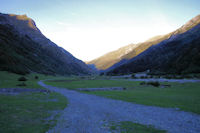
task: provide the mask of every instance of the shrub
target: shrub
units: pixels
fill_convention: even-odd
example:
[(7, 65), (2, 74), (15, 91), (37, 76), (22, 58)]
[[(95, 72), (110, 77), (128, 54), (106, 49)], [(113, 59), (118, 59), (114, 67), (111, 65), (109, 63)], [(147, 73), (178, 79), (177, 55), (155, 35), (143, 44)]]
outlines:
[(39, 77), (37, 76), (35, 76), (35, 79), (39, 79)]
[(189, 75), (185, 75), (184, 77), (188, 79), (193, 78), (193, 77)]
[(20, 77), (19, 79), (18, 77), (18, 81), (26, 81), (28, 80), (24, 77)]
[(26, 86), (26, 84), (24, 83), (20, 83), (22, 84), (18, 84), (15, 86)]
[(139, 84), (141, 85), (145, 85), (147, 83), (145, 82), (144, 81)]
[(163, 78), (170, 79), (172, 79), (172, 76), (171, 75), (167, 75)]
[(180, 74), (179, 79), (184, 79), (184, 77), (185, 76), (181, 75)]
[(102, 72), (98, 75), (103, 76), (104, 74), (104, 72)]
[(194, 75), (195, 78), (200, 78), (200, 75)]
[(152, 80), (151, 82), (147, 82), (147, 85), (151, 85), (157, 87), (161, 86), (159, 85), (161, 84), (157, 81), (153, 82)]
[(136, 78), (135, 74), (133, 74), (132, 73), (131, 78)]

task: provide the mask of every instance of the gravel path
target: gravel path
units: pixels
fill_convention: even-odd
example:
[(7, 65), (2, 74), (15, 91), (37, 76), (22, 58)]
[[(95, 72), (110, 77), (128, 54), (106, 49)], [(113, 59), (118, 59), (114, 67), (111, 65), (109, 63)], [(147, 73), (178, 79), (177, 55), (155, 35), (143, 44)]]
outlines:
[(149, 125), (149, 124), (153, 125), (157, 128), (166, 130), (170, 133), (200, 133), (200, 115), (195, 114), (176, 110), (171, 108), (165, 108), (149, 106), (142, 105), (130, 103), (118, 100), (114, 100), (92, 95), (85, 94), (74, 91), (61, 88), (54, 87), (47, 85), (41, 81), (37, 83), (46, 88), (62, 94), (67, 97), (69, 102), (68, 106), (64, 109), (63, 113), (58, 121), (57, 125), (51, 130), (50, 129), (49, 133), (53, 133), (57, 132), (62, 133), (108, 133), (110, 132), (105, 125), (112, 121), (116, 122), (123, 121), (130, 121), (137, 122), (142, 124)]

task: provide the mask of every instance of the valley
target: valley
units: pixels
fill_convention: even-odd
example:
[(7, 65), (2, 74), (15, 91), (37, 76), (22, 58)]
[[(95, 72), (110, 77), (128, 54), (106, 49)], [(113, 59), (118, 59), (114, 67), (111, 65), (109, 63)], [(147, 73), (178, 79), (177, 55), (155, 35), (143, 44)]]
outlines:
[[(24, 76), (5, 72), (1, 72), (0, 92), (1, 100), (0, 99), (1, 117), (1, 132), (10, 132), (14, 131), (21, 132), (58, 132), (88, 132), (92, 131), (101, 133), (102, 132), (141, 131), (145, 133), (152, 133), (156, 132), (160, 133), (169, 132), (177, 133), (181, 131), (186, 133), (191, 132), (198, 133), (199, 129), (198, 125), (200, 119), (199, 115), (200, 111), (199, 82), (191, 82), (191, 80), (179, 79), (187, 82), (158, 82), (159, 85), (152, 84), (160, 79), (156, 77), (152, 83), (147, 85), (148, 81), (144, 84), (145, 78), (142, 78), (141, 81), (135, 81), (132, 77), (127, 78), (116, 76), (90, 76), (52, 76), (37, 74), (32, 74)], [(79, 88), (108, 88), (110, 87), (119, 87), (126, 88), (123, 90), (85, 91), (80, 91)], [(25, 77), (28, 81), (18, 81), (21, 77)], [(23, 87), (26, 91), (17, 92)], [(17, 86), (23, 82), (25, 86)], [(39, 91), (33, 91), (34, 88)], [(15, 88), (15, 90), (9, 89), (10, 88)], [(33, 120), (29, 122), (25, 120)], [(185, 126), (179, 126), (180, 124)]]
[[(200, 133), (200, 27), (199, 2), (192, 0), (188, 3), (184, 1), (177, 3), (177, 1), (160, 1), (153, 2), (154, 0), (133, 1), (129, 0), (119, 1), (112, 0), (106, 1), (71, 0), (47, 1), (12, 1), (12, 2), (7, 1), (1, 2), (0, 7), (5, 13), (0, 13), (0, 133)], [(102, 51), (106, 53), (99, 56)], [(13, 14), (8, 12), (18, 13)]]

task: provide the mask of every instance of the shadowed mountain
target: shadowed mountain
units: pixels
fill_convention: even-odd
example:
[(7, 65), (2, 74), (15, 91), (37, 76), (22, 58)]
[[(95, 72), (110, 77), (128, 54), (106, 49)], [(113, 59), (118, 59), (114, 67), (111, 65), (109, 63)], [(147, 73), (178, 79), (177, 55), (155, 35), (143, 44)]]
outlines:
[(60, 75), (69, 74), (88, 74), (93, 71), (82, 61), (77, 59), (72, 55), (68, 52), (62, 48), (58, 46), (45, 37), (36, 26), (34, 21), (25, 15), (1, 14), (0, 12), (0, 66), (0, 70), (4, 70), (22, 74), (33, 72), (49, 74), (62, 74)]
[(95, 65), (97, 69), (102, 70), (108, 71), (123, 64), (127, 61), (135, 57), (146, 50), (150, 47), (159, 43), (165, 40), (170, 38), (172, 36), (183, 33), (187, 31), (193, 27), (200, 23), (200, 15), (199, 15), (194, 18), (178, 29), (173, 32), (167, 34), (154, 37), (144, 42), (136, 44), (131, 44), (121, 48), (115, 51), (113, 51), (102, 56), (94, 60), (87, 62), (87, 64), (93, 64)]
[(117, 66), (112, 69), (108, 70), (108, 74), (124, 74), (144, 71), (149, 70), (154, 73), (169, 73), (176, 74), (195, 73), (199, 73), (200, 71), (200, 15), (199, 15), (188, 22), (179, 29), (171, 33), (169, 38), (157, 44), (152, 46), (140, 54), (133, 58)]

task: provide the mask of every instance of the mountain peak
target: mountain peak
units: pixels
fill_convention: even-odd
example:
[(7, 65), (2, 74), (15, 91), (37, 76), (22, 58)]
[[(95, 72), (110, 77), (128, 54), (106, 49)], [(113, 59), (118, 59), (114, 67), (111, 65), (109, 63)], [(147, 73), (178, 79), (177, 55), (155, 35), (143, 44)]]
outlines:
[(15, 17), (19, 20), (29, 20), (30, 19), (26, 14), (22, 15), (10, 14), (8, 14), (8, 16)]
[(25, 14), (24, 15), (8, 14), (2, 14), (1, 12), (0, 17), (3, 18), (4, 18), (4, 23), (12, 25), (21, 33), (23, 33), (29, 31), (38, 31), (40, 32), (38, 28), (36, 26), (35, 22)]
[(55, 45), (54, 43), (47, 40), (47, 39), (41, 32), (37, 27), (34, 21), (25, 14), (23, 15), (8, 14), (4, 14), (0, 13), (0, 23), (3, 24), (8, 24), (13, 26), (22, 36), (27, 35), (32, 39), (38, 43), (43, 45), (50, 44)]

